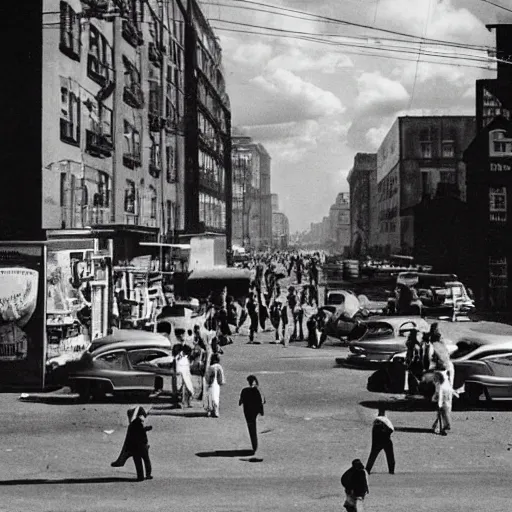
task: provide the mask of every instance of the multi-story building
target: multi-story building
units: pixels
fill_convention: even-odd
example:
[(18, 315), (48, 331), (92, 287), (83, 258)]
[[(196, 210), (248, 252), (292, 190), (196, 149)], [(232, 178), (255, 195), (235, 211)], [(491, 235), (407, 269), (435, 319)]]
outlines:
[(234, 136), (232, 140), (233, 197), (232, 218), (232, 232), (233, 242), (247, 248), (258, 250), (269, 248), (272, 243), (272, 204), (270, 184), (271, 174), (271, 158), (263, 146), (253, 141), (251, 137), (239, 136)]
[(277, 194), (271, 194), (272, 210), (272, 248), (280, 250), (281, 249), (286, 249), (289, 244), (290, 233), (289, 228), (289, 221), (286, 215), (279, 211), (279, 199)]
[(42, 115), (42, 191), (42, 229), (61, 232), (65, 230), (85, 230), (91, 226), (116, 225), (120, 241), (129, 235), (170, 238), (184, 229), (183, 209), (184, 185), (184, 140), (182, 127), (184, 112), (184, 13), (177, 2), (139, 1), (71, 1), (44, 0), (42, 71), (43, 96)]
[(354, 165), (347, 177), (350, 188), (350, 214), (351, 236), (351, 254), (355, 257), (359, 257), (368, 254), (370, 246), (370, 225), (371, 205), (372, 191), (376, 190), (377, 170), (377, 154), (357, 153), (354, 159)]
[(343, 253), (350, 248), (350, 200), (349, 193), (343, 192), (337, 195), (335, 203), (330, 207), (329, 214), (329, 223), (330, 229), (329, 240), (332, 250), (339, 253)]
[[(509, 267), (512, 260), (512, 241), (510, 236), (512, 216), (512, 124), (511, 116), (512, 108), (512, 71), (509, 62), (498, 62), (497, 78), (493, 80), (477, 80), (476, 85), (476, 105), (477, 131), (476, 137), (464, 154), (467, 167), (467, 197), (469, 216), (471, 250), (465, 255), (470, 265), (469, 282), (475, 293), (479, 307), (508, 312), (512, 303), (512, 279)], [(490, 25), (487, 28), (496, 30), (496, 57), (507, 60), (512, 51), (512, 24)]]
[(475, 135), (475, 118), (471, 116), (427, 116), (423, 117), (398, 117), (379, 148), (377, 154), (377, 178), (376, 213), (370, 215), (370, 242), (373, 249), (383, 253), (398, 252), (411, 255), (414, 251), (414, 217), (413, 208), (425, 198), (435, 198), (439, 183), (451, 185), (457, 191), (457, 195), (462, 201), (466, 198), (465, 168), (461, 155)]
[(231, 247), (232, 178), (231, 173), (231, 119), (229, 98), (226, 91), (221, 49), (213, 30), (203, 14), (196, 0), (187, 0), (187, 22), (185, 26), (185, 88), (186, 92), (185, 109), (185, 230), (186, 234), (201, 233), (211, 233), (225, 236), (227, 248)]

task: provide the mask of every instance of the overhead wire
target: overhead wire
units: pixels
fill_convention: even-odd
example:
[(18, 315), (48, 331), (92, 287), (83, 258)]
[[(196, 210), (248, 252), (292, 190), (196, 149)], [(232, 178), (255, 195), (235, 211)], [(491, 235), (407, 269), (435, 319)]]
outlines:
[[(271, 37), (289, 38), (294, 39), (314, 42), (314, 43), (338, 46), (335, 42), (307, 37), (303, 37), (297, 36), (250, 31), (241, 29), (232, 29), (213, 26), (215, 30), (230, 32), (235, 33), (240, 33), (254, 35), (261, 35)], [(349, 54), (367, 56), (372, 56), (391, 59), (415, 62), (416, 59), (379, 54), (363, 51), (343, 50), (343, 54)], [(480, 66), (473, 64), (465, 64), (450, 62), (434, 61), (423, 59), (423, 62), (442, 65), (446, 65), (458, 67), (463, 67), (488, 70), (494, 70), (489, 66)], [(360, 47), (364, 49), (365, 47)]]
[[(295, 9), (287, 8), (250, 0), (236, 0), (237, 3), (251, 4), (268, 8), (275, 9), (272, 13), (281, 15), (281, 11), (293, 13), (311, 17), (310, 21), (320, 20), (321, 21), (367, 29), (378, 31), (415, 39), (421, 39), (421, 36), (403, 32), (373, 26), (321, 15)], [(451, 41), (428, 38), (427, 42), (436, 42), (450, 45), (450, 44), (458, 46), (462, 44), (455, 41)], [(480, 48), (493, 49), (487, 46), (468, 45), (464, 45), (465, 48), (471, 46)], [(243, 6), (236, 6), (233, 4), (219, 4), (229, 7), (243, 8)], [(255, 10), (254, 8), (250, 10)]]
[(506, 7), (502, 5), (496, 3), (489, 0), (480, 0), (482, 1), (489, 4), (502, 9), (504, 10), (512, 13), (512, 9)]
[[(212, 19), (211, 21), (246, 27), (273, 31), (273, 32), (290, 34), (302, 36), (310, 36), (319, 39), (326, 37), (346, 38), (350, 40), (350, 36), (343, 36), (336, 34), (315, 34), (310, 32), (296, 31), (278, 28), (239, 22), (235, 22), (226, 20)], [(411, 53), (417, 56), (417, 50), (409, 46), (387, 45), (356, 44), (356, 43), (344, 41), (329, 41), (322, 39), (323, 41), (332, 43), (334, 45), (363, 48), (368, 48), (380, 51), (387, 51), (401, 53)], [(469, 60), (479, 62), (488, 62), (490, 57), (486, 57), (472, 54), (458, 53), (447, 53), (430, 50), (424, 50), (425, 54), (434, 57), (454, 59)], [(421, 44), (419, 42), (413, 44)]]

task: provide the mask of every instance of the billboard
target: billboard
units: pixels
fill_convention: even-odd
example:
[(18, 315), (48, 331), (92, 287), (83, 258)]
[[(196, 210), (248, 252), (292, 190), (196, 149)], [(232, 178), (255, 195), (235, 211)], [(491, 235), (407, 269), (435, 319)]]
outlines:
[(394, 123), (381, 144), (377, 152), (377, 180), (378, 184), (398, 163), (400, 158), (400, 132), (399, 128), (400, 122), (400, 117)]
[(14, 242), (7, 244), (0, 244), (0, 390), (17, 388), (24, 389), (42, 389), (44, 385), (45, 347), (45, 284), (46, 247), (41, 243), (27, 243)]

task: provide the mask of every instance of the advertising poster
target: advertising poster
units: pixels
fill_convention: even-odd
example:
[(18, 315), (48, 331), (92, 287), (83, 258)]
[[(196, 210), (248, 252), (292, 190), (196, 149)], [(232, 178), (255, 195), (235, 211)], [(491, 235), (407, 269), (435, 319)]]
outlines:
[(45, 248), (43, 244), (14, 243), (7, 245), (0, 245), (0, 389), (42, 389), (44, 385), (45, 341)]

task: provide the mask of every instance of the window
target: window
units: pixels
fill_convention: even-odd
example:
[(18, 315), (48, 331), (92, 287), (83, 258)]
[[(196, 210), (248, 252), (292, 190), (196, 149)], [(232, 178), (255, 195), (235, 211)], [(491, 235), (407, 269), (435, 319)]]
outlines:
[(507, 222), (507, 206), (506, 187), (489, 187), (489, 202), (490, 220), (494, 222)]
[(125, 198), (124, 203), (124, 208), (126, 213), (132, 214), (136, 214), (136, 195), (135, 182), (131, 180), (126, 180)]
[(175, 227), (175, 216), (174, 218), (175, 210), (175, 206), (173, 202), (167, 199), (166, 204), (166, 223), (167, 231), (168, 233), (174, 231)]
[(86, 133), (86, 151), (94, 156), (111, 156), (113, 147), (112, 140), (112, 122), (113, 110), (98, 102), (93, 98), (89, 98), (84, 103), (88, 117)]
[(506, 130), (494, 130), (489, 133), (490, 141), (490, 155), (499, 156), (512, 156), (512, 138), (506, 138)]
[(125, 81), (124, 85), (123, 98), (124, 102), (134, 108), (142, 108), (144, 99), (140, 83), (141, 84), (140, 73), (136, 67), (123, 55), (124, 73)]
[(149, 189), (149, 198), (150, 214), (150, 218), (152, 219), (156, 219), (157, 217), (157, 192), (155, 188), (156, 187), (150, 186)]
[(133, 169), (135, 167), (140, 166), (141, 160), (140, 135), (137, 129), (126, 120), (124, 122), (124, 145), (123, 162), (125, 166)]
[(78, 146), (80, 142), (80, 102), (76, 87), (72, 84), (71, 80), (61, 77), (61, 90), (60, 88), (61, 100), (60, 129), (60, 137), (62, 141)]
[(507, 309), (508, 281), (508, 272), (507, 257), (501, 256), (489, 256), (489, 299), (493, 310), (503, 310)]
[(420, 145), (421, 157), (425, 159), (429, 159), (432, 158), (432, 143), (430, 142), (421, 142)]
[(78, 16), (68, 3), (61, 1), (60, 4), (60, 51), (74, 60), (79, 61), (80, 59), (81, 37), (81, 29), (80, 20)]
[(117, 351), (115, 352), (110, 352), (106, 354), (99, 356), (96, 360), (105, 368), (116, 370), (129, 370), (129, 367), (125, 351)]
[(154, 137), (150, 135), (151, 140), (150, 155), (149, 171), (152, 176), (158, 178), (161, 168), (160, 144), (156, 141)]
[(108, 208), (110, 201), (110, 179), (109, 175), (103, 172), (98, 172), (98, 190), (96, 194), (94, 194), (94, 202), (93, 206), (98, 207), (104, 207)]
[(87, 66), (87, 73), (89, 78), (90, 78), (102, 86), (106, 85), (111, 79), (111, 74), (113, 67), (112, 63), (113, 61), (112, 49), (107, 40), (94, 25), (90, 25), (89, 38), (89, 50)]
[(167, 145), (165, 149), (166, 153), (166, 163), (167, 167), (166, 172), (166, 178), (168, 183), (173, 183), (177, 181), (177, 170), (175, 154), (174, 148), (170, 145)]
[(162, 351), (153, 349), (142, 349), (140, 350), (133, 350), (128, 353), (128, 358), (133, 367), (135, 368), (139, 365), (144, 365), (149, 364), (152, 360), (170, 355), (166, 352)]
[(457, 175), (456, 171), (440, 171), (440, 182), (443, 183), (456, 184), (457, 182)]
[(454, 143), (455, 142), (446, 140), (442, 142), (442, 157), (445, 158), (453, 158), (454, 156)]

